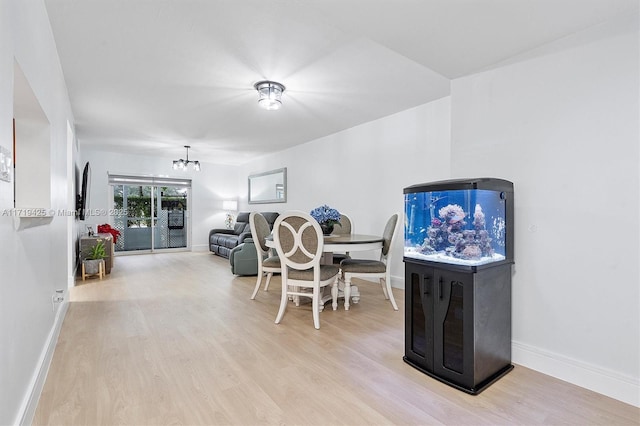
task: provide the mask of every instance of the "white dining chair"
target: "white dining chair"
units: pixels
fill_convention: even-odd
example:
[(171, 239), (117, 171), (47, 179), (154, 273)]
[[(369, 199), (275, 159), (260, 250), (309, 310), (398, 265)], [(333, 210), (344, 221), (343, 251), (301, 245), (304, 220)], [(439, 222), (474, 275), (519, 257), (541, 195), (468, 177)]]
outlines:
[(389, 299), (394, 310), (399, 310), (392, 292), (390, 272), (391, 249), (398, 220), (398, 214), (394, 214), (389, 219), (386, 224), (383, 234), (383, 246), (381, 252), (380, 260), (356, 259), (346, 259), (341, 262), (340, 267), (344, 284), (345, 310), (349, 310), (352, 278), (356, 277), (361, 278), (379, 278), (385, 299)]
[(266, 281), (264, 289), (267, 292), (269, 285), (273, 273), (281, 273), (281, 263), (278, 255), (270, 256), (271, 251), (266, 245), (266, 238), (271, 234), (271, 230), (267, 221), (263, 215), (257, 212), (251, 212), (249, 216), (249, 221), (251, 233), (258, 255), (258, 273), (256, 283), (251, 297), (252, 301), (256, 296), (261, 284), (262, 278), (266, 273)]
[(282, 292), (280, 307), (275, 321), (278, 325), (283, 318), (290, 296), (294, 299), (299, 306), (299, 297), (310, 297), (312, 301), (312, 310), (314, 326), (316, 330), (320, 328), (319, 314), (321, 309), (320, 301), (321, 297), (321, 288), (331, 285), (332, 303), (334, 310), (337, 304), (339, 269), (336, 265), (321, 265), (324, 245), (324, 238), (320, 226), (315, 219), (305, 212), (291, 211), (280, 215), (274, 224), (273, 237), (277, 253), (281, 261)]
[[(334, 227), (333, 235), (350, 235), (353, 231), (353, 225), (351, 219), (345, 214), (341, 213), (340, 225)], [(349, 251), (344, 253), (333, 253), (332, 260), (333, 264), (340, 265), (340, 262), (345, 259), (350, 258)]]

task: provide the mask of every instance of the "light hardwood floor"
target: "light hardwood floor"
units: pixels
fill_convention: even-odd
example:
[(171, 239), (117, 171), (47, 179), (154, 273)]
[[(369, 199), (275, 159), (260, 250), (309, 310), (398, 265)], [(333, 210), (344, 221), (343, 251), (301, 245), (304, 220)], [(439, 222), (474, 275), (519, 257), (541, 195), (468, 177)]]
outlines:
[(515, 369), (477, 396), (471, 396), (432, 379), (404, 363), (404, 292), (394, 289), (400, 310), (394, 312), (378, 285), (358, 282), (363, 297), (350, 311), (326, 309), (321, 315), (321, 330), (314, 330), (309, 304), (296, 307), (291, 303), (280, 325), (274, 324), (280, 297), (280, 278), (274, 277), (269, 292), (260, 291), (255, 300), (249, 300), (256, 277), (233, 277), (227, 261), (210, 253), (179, 253), (117, 257), (111, 274), (102, 280), (81, 281), (69, 292), (71, 301), (33, 424), (78, 425), (145, 425), (168, 424), (209, 425), (310, 424), (384, 425), (392, 424), (423, 425), (540, 424), (609, 425), (640, 424), (640, 409), (516, 365)]

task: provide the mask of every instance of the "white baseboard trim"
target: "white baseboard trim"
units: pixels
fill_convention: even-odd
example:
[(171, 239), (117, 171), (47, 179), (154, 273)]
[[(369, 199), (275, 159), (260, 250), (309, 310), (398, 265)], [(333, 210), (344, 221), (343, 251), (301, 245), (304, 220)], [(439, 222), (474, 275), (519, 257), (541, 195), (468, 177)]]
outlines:
[(200, 252), (209, 251), (209, 246), (206, 244), (200, 244), (198, 245), (193, 245), (191, 246), (191, 250), (195, 252)]
[(397, 277), (399, 276), (391, 276), (391, 284), (393, 288), (396, 288), (404, 290), (405, 288), (405, 277), (403, 276)]
[(640, 381), (636, 378), (586, 363), (582, 361), (551, 352), (519, 342), (512, 341), (512, 362), (565, 381), (640, 408)]
[[(397, 288), (403, 290), (405, 289), (404, 276), (403, 277), (391, 276), (391, 284), (392, 288)], [(372, 278), (358, 277), (358, 279), (361, 279), (365, 281), (369, 281), (378, 285), (379, 281), (377, 278)]]
[(63, 322), (69, 305), (68, 301), (64, 300), (59, 307), (52, 327), (40, 357), (36, 370), (33, 375), (28, 392), (24, 398), (17, 416), (17, 421), (13, 424), (26, 425), (32, 425), (34, 417), (41, 393), (44, 386), (52, 359)]

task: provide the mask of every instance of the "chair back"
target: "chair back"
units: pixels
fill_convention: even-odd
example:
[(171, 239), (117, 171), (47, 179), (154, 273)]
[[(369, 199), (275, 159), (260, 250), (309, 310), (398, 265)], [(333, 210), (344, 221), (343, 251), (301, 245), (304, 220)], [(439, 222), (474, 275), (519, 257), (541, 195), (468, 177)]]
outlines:
[[(287, 267), (298, 270), (304, 270), (312, 268), (318, 271), (323, 250), (324, 242), (322, 231), (317, 221), (308, 214), (300, 211), (290, 211), (279, 216), (274, 225), (273, 236), (277, 252), (281, 260)], [(282, 274), (286, 274), (285, 270)]]
[(389, 219), (386, 224), (383, 234), (384, 239), (383, 244), (381, 255), (381, 260), (388, 264), (390, 259), (391, 249), (394, 238), (398, 220), (398, 214), (393, 214)]
[(342, 235), (347, 235), (352, 233), (352, 223), (350, 219), (347, 215), (341, 213), (340, 224), (339, 226), (335, 226), (334, 229), (333, 234)]
[(271, 231), (269, 224), (266, 219), (261, 213), (257, 212), (252, 212), (249, 216), (249, 221), (251, 232), (252, 237), (256, 246), (256, 248), (261, 255), (261, 258), (264, 259), (268, 253), (269, 249), (266, 245), (266, 238), (270, 235)]

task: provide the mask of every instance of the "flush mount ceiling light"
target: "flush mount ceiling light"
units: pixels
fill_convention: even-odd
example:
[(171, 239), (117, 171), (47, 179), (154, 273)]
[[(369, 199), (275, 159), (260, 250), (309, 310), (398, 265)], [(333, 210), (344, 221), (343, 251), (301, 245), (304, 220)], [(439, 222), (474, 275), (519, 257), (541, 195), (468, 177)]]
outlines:
[(285, 90), (285, 86), (279, 83), (265, 80), (255, 83), (254, 88), (258, 91), (259, 97), (258, 102), (260, 106), (268, 110), (276, 110), (280, 108), (282, 104), (281, 98), (283, 93)]
[(199, 161), (193, 161), (189, 160), (189, 158), (188, 154), (190, 146), (186, 145), (184, 147), (186, 148), (187, 152), (186, 156), (186, 160), (182, 159), (176, 160), (173, 161), (173, 169), (176, 170), (186, 170), (189, 163), (193, 164), (193, 169), (196, 171), (200, 171), (201, 169)]

